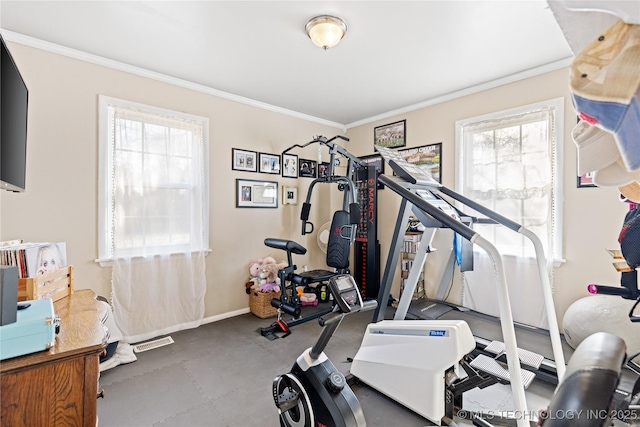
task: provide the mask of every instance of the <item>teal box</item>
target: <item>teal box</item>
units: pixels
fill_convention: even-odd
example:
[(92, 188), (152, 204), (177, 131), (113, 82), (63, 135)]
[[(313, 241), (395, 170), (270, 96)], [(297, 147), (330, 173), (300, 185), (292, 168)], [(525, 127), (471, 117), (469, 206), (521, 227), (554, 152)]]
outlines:
[(47, 298), (38, 300), (26, 301), (31, 304), (28, 308), (17, 311), (17, 318), (16, 322), (6, 325), (0, 326), (0, 360), (4, 360), (10, 358), (28, 354), (49, 349), (55, 344), (55, 329), (56, 325), (52, 299)]

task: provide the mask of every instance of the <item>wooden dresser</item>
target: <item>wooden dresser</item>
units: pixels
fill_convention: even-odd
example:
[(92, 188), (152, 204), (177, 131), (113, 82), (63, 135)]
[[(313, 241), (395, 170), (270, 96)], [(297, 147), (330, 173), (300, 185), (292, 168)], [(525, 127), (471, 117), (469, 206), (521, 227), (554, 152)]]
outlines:
[(51, 349), (19, 357), (8, 359), (0, 362), (0, 423), (3, 427), (22, 426), (74, 426), (95, 427), (97, 423), (97, 408), (99, 365), (99, 358), (106, 345), (107, 333), (103, 325), (107, 315), (106, 310), (97, 303), (94, 292), (90, 290), (77, 290), (72, 294), (54, 303), (54, 312), (60, 319), (60, 332), (56, 337), (56, 343)]

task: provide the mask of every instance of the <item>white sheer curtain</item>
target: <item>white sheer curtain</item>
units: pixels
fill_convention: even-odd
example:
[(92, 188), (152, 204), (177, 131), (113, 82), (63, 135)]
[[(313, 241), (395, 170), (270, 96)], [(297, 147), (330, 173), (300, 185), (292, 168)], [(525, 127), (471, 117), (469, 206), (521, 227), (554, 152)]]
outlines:
[(151, 257), (125, 258), (114, 258), (113, 277), (113, 302), (115, 309), (114, 316), (126, 342), (135, 343), (180, 330), (199, 326), (204, 315), (204, 296), (206, 287), (204, 277), (204, 252), (197, 252), (172, 255), (159, 255)]
[[(458, 182), (460, 192), (466, 196), (516, 222), (533, 232), (541, 239), (546, 253), (549, 278), (552, 285), (552, 261), (556, 253), (556, 194), (555, 123), (555, 108), (542, 108), (527, 112), (473, 122), (462, 125)], [(502, 256), (507, 280), (514, 321), (533, 326), (547, 328), (547, 322), (538, 268), (532, 243), (520, 234), (500, 225), (475, 224), (474, 228), (497, 247)], [(474, 269), (463, 274), (463, 305), (481, 312), (495, 316), (499, 316), (493, 268), (485, 252), (474, 245)]]
[(119, 106), (111, 106), (112, 169), (111, 238), (113, 263), (112, 284), (112, 297), (115, 320), (126, 342), (134, 343), (179, 330), (198, 326), (204, 316), (205, 274), (205, 250), (208, 245), (205, 151), (204, 139), (206, 132), (201, 123), (184, 117), (173, 116)]

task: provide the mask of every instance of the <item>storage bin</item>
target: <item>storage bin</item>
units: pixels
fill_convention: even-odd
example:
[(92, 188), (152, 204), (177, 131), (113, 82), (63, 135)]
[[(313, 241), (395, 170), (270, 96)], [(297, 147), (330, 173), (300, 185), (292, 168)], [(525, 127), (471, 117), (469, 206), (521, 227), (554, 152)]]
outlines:
[(264, 319), (265, 318), (273, 317), (277, 315), (277, 309), (271, 306), (270, 302), (272, 298), (280, 298), (281, 293), (272, 291), (264, 292), (253, 290), (251, 290), (250, 295), (250, 312), (257, 316)]
[(36, 277), (18, 279), (18, 301), (35, 300), (45, 298), (51, 298), (54, 302), (73, 293), (73, 266), (68, 266)]

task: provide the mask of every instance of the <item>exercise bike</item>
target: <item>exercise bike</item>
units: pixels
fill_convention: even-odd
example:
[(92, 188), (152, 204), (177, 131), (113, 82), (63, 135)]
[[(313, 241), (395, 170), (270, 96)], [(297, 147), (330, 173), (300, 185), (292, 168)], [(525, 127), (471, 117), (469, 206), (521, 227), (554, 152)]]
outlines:
[(324, 327), (316, 343), (299, 356), (289, 373), (276, 377), (273, 382), (273, 398), (279, 414), (281, 427), (314, 427), (318, 426), (337, 427), (366, 426), (363, 412), (359, 402), (342, 373), (336, 369), (324, 352), (329, 341), (345, 316), (353, 313), (375, 309), (378, 303), (374, 300), (363, 302), (355, 280), (351, 275), (343, 274), (331, 277), (328, 283), (330, 291), (334, 298), (335, 304), (332, 313), (319, 319), (319, 324)]

